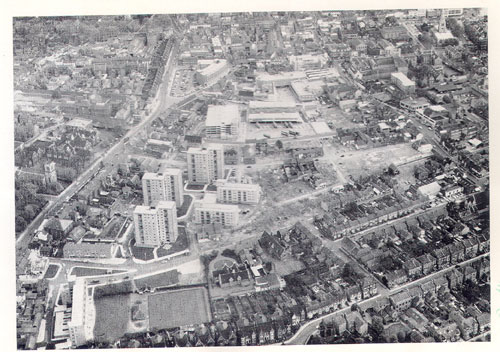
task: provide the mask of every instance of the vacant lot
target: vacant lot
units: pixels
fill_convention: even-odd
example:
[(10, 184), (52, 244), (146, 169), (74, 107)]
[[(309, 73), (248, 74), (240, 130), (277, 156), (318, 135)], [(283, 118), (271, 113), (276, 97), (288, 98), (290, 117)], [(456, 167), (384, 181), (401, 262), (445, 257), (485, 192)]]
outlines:
[(130, 314), (130, 305), (128, 293), (123, 295), (115, 295), (102, 297), (95, 300), (96, 319), (94, 329), (94, 336), (97, 341), (113, 341), (121, 337), (126, 333)]
[(344, 147), (338, 146), (331, 146), (325, 147), (325, 155), (322, 159), (328, 160), (337, 167), (338, 171), (348, 179), (351, 175), (356, 180), (361, 176), (365, 176), (376, 172), (380, 172), (394, 162), (398, 162), (412, 156), (420, 154), (408, 144), (398, 144), (362, 150), (348, 150)]
[(159, 329), (171, 328), (193, 324), (197, 324), (210, 321), (210, 315), (207, 294), (204, 288), (196, 288), (192, 289), (188, 289), (164, 292), (148, 296), (149, 315), (150, 319), (149, 323), (150, 329), (158, 328)]

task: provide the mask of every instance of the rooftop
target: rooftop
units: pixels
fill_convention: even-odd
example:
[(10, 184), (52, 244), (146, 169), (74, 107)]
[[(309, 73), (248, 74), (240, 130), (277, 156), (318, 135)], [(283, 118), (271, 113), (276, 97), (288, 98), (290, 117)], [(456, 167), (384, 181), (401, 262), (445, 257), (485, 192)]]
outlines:
[(213, 126), (228, 125), (237, 124), (239, 121), (239, 111), (237, 105), (209, 105), (208, 107), (206, 119), (206, 126)]

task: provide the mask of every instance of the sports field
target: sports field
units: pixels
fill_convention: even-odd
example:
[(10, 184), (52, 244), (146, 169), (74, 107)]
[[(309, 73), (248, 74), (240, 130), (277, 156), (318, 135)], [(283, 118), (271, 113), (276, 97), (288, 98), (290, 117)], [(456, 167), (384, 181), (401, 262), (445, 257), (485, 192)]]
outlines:
[(150, 329), (156, 328), (161, 329), (165, 329), (194, 324), (204, 323), (210, 321), (210, 314), (207, 293), (204, 288), (192, 288), (173, 291), (168, 291), (151, 295), (148, 298), (149, 322)]

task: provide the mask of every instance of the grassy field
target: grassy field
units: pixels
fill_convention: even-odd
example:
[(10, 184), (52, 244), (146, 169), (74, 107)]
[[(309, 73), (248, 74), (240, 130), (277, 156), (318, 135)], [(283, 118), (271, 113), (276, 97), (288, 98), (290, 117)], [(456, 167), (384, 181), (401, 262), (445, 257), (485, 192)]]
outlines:
[(133, 239), (130, 246), (133, 256), (138, 259), (143, 260), (149, 260), (154, 259), (153, 248), (141, 247), (135, 246), (135, 239)]
[(148, 297), (149, 316), (150, 329), (156, 328), (160, 329), (171, 328), (193, 324), (197, 324), (210, 321), (209, 307), (207, 298), (207, 294), (204, 288), (195, 288), (193, 289), (187, 289), (164, 292), (152, 295)]
[(59, 269), (59, 267), (58, 265), (50, 264), (44, 276), (45, 279), (51, 279), (55, 277)]
[(135, 283), (138, 289), (141, 289), (146, 287), (155, 288), (168, 286), (176, 284), (179, 282), (179, 272), (175, 269), (169, 271), (149, 276), (139, 279), (135, 279)]
[(181, 217), (185, 215), (187, 212), (192, 202), (193, 198), (189, 195), (184, 195), (183, 200), (183, 202), (180, 208), (177, 209), (177, 217)]
[(71, 272), (71, 275), (75, 275), (78, 277), (87, 276), (91, 276), (106, 275), (110, 273), (114, 274), (115, 273), (122, 273), (126, 271), (122, 270), (111, 270), (109, 273), (107, 269), (94, 268), (80, 267), (74, 267)]
[(185, 228), (183, 227), (178, 227), (178, 236), (176, 240), (168, 250), (167, 250), (163, 248), (158, 248), (157, 253), (157, 257), (162, 257), (173, 254), (180, 251), (184, 250), (188, 248), (188, 240)]
[(127, 328), (130, 312), (129, 305), (130, 307), (129, 295), (113, 295), (95, 299), (96, 319), (94, 329), (94, 334), (96, 341), (113, 341), (123, 336), (127, 332)]

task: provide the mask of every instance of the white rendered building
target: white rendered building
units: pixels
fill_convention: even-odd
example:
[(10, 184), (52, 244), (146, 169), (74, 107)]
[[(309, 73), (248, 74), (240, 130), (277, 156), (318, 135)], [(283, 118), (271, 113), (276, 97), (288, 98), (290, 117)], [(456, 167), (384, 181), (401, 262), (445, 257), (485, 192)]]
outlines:
[(216, 184), (217, 186), (217, 201), (223, 203), (250, 204), (256, 204), (259, 202), (261, 193), (261, 188), (258, 184), (246, 183), (241, 183), (231, 182), (227, 180), (217, 180)]
[(223, 145), (211, 144), (201, 148), (189, 148), (187, 152), (188, 176), (189, 181), (193, 183), (206, 184), (210, 183), (218, 179), (223, 178), (224, 174), (224, 152)]
[(226, 139), (237, 136), (240, 118), (240, 114), (237, 105), (209, 105), (208, 107), (205, 125), (205, 131), (207, 138), (213, 138)]
[(176, 207), (174, 201), (159, 201), (155, 207), (145, 206), (137, 206), (134, 211), (135, 237), (137, 247), (138, 246), (151, 247), (157, 247), (167, 243), (173, 243), (177, 239), (178, 233)]
[(166, 168), (158, 173), (145, 173), (142, 179), (143, 195), (145, 205), (152, 205), (159, 201), (174, 201), (177, 207), (181, 206), (183, 202), (183, 189), (182, 170), (178, 169)]

